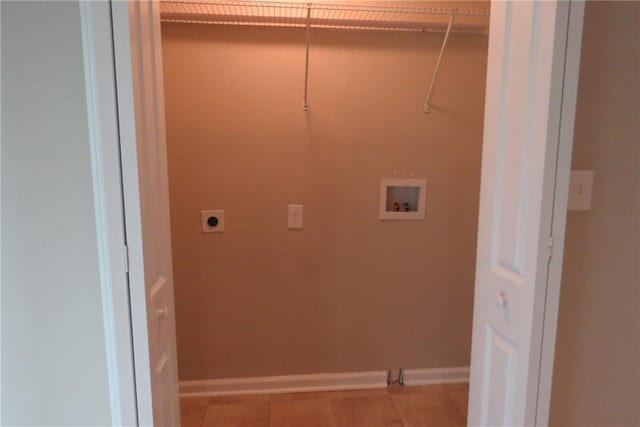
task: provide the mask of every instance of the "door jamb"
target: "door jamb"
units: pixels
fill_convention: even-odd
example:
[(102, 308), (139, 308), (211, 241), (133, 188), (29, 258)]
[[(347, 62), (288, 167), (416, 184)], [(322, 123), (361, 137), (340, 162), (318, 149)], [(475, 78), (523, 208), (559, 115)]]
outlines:
[(562, 267), (563, 262), (569, 186), (578, 85), (585, 0), (570, 0), (565, 58), (565, 68), (563, 74), (562, 98), (558, 136), (558, 147), (555, 176), (550, 248), (552, 252), (548, 269), (543, 319), (536, 412), (536, 426), (547, 426), (549, 421), (552, 383), (561, 282)]
[(118, 118), (121, 156), (122, 191), (126, 235), (128, 250), (129, 284), (129, 296), (131, 323), (130, 336), (133, 347), (133, 362), (136, 388), (135, 392), (138, 421), (138, 426), (154, 425), (152, 393), (152, 369), (150, 357), (144, 262), (140, 188), (138, 162), (138, 143), (137, 122), (143, 122), (135, 108), (135, 99), (136, 91), (145, 90), (133, 84), (143, 71), (135, 68), (132, 55), (142, 53), (140, 28), (135, 19), (135, 8), (140, 6), (137, 0), (117, 1), (109, 0), (111, 13), (116, 85), (115, 89), (118, 102)]

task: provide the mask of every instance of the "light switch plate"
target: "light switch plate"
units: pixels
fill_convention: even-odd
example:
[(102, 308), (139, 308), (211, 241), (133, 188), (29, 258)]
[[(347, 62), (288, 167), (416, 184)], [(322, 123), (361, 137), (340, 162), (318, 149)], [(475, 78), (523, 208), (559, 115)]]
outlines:
[(303, 205), (295, 204), (289, 204), (288, 207), (288, 229), (303, 229)]
[[(219, 233), (224, 232), (225, 228), (224, 210), (201, 210), (201, 228), (203, 233)], [(209, 218), (217, 218), (217, 225), (209, 225)]]
[(568, 211), (588, 211), (591, 209), (591, 205), (593, 181), (594, 174), (593, 170), (572, 170), (570, 176), (569, 190), (568, 207)]

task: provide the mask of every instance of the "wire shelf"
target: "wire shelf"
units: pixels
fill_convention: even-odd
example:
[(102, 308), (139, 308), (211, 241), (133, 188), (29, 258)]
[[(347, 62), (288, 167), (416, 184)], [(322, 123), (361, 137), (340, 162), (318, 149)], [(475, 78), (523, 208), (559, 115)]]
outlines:
[(489, 9), (473, 8), (457, 8), (414, 6), (401, 6), (362, 4), (346, 4), (237, 0), (161, 0), (161, 21), (169, 22), (256, 26), (289, 27), (302, 27), (359, 30), (396, 31), (446, 32), (450, 15), (456, 15), (456, 21), (451, 27), (451, 32), (487, 34)]

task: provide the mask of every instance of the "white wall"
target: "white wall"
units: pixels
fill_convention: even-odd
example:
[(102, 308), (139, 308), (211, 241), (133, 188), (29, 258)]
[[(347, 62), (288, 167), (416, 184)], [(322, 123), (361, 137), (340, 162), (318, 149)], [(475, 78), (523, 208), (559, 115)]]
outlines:
[(1, 300), (2, 354), (2, 425), (106, 425), (110, 423), (108, 384), (98, 271), (96, 236), (93, 204), (79, 9), (78, 2), (1, 2), (2, 105), (1, 188), (2, 240), (2, 296)]

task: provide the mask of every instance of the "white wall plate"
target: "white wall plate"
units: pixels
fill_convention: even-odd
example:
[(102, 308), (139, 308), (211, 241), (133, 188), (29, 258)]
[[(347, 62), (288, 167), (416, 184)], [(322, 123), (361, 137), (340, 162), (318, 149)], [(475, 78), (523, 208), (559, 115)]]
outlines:
[(592, 189), (594, 173), (593, 170), (572, 170), (570, 177), (568, 207), (568, 211), (587, 211), (591, 210)]
[[(217, 233), (224, 232), (225, 226), (224, 210), (201, 210), (201, 228), (203, 233)], [(215, 217), (215, 220), (211, 219)]]

